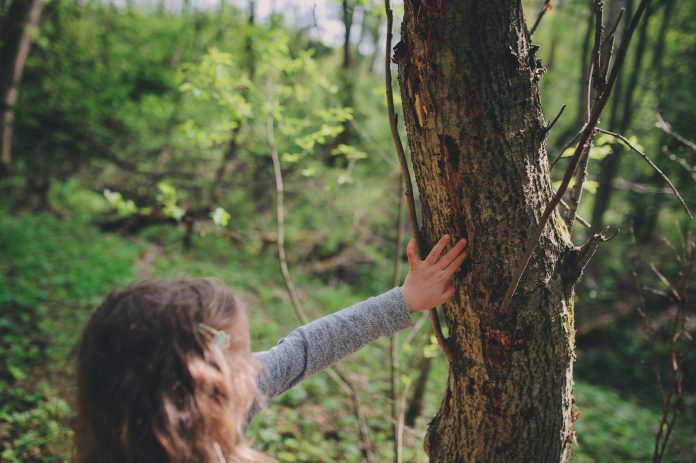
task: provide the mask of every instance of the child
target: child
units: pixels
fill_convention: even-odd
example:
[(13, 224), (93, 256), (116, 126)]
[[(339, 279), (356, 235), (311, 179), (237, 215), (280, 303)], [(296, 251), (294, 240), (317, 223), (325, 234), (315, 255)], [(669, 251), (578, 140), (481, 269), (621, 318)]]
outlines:
[(77, 349), (77, 409), (74, 421), (76, 462), (218, 463), (273, 461), (249, 447), (244, 431), (253, 414), (268, 400), (382, 335), (387, 336), (410, 325), (412, 312), (430, 309), (448, 300), (455, 293), (451, 278), (467, 256), (465, 239), (460, 241), (441, 257), (442, 252), (451, 239), (445, 234), (423, 262), (415, 256), (415, 241), (407, 245), (409, 272), (402, 286), (296, 329), (270, 350), (252, 354), (245, 311), (239, 307), (231, 290), (220, 282), (210, 279), (184, 279), (139, 282), (110, 293), (88, 322)]

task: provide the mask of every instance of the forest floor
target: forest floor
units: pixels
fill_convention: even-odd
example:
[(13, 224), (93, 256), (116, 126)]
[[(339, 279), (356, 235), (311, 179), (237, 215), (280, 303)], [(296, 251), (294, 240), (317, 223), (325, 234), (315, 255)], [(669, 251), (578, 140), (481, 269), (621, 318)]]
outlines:
[[(149, 228), (135, 238), (103, 233), (81, 218), (61, 219), (49, 214), (27, 214), (14, 216), (0, 209), (0, 344), (0, 462), (66, 461), (70, 453), (70, 433), (66, 424), (71, 413), (69, 395), (73, 391), (70, 353), (87, 317), (109, 290), (138, 277), (213, 276), (233, 287), (248, 308), (254, 350), (266, 349), (297, 325), (281, 279), (272, 249), (254, 254), (212, 233), (194, 239), (192, 249), (182, 252), (180, 231), (171, 227)], [(357, 425), (348, 399), (326, 374), (316, 375), (281, 396), (257, 416), (248, 433), (253, 445), (283, 462), (360, 462), (360, 444)], [(577, 376), (575, 396), (581, 415), (575, 426), (578, 442), (573, 452), (573, 462), (647, 461), (651, 459), (655, 428), (659, 422), (659, 409), (635, 401), (612, 389), (585, 381)], [(360, 390), (375, 455), (374, 461), (392, 461), (390, 412), (388, 339), (381, 339), (341, 363)], [(326, 282), (298, 273), (294, 276), (307, 314), (316, 318), (371, 296), (364, 289)], [(443, 359), (436, 355), (427, 388), (423, 413), (413, 428), (406, 428), (404, 462), (427, 462), (422, 443), (429, 418), (437, 410), (448, 377)], [(693, 423), (685, 421), (678, 426), (667, 461), (686, 462), (696, 460)], [(414, 352), (429, 351), (430, 340), (424, 336), (401, 348), (402, 382), (415, 380)]]

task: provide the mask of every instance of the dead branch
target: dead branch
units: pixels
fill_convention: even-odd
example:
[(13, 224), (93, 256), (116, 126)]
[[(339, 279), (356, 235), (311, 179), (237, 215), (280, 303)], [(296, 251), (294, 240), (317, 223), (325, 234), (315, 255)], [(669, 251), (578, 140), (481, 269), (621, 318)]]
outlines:
[[(398, 354), (398, 334), (390, 336), (391, 386), (392, 406), (394, 459), (395, 463), (402, 463), (403, 436), (403, 414), (401, 410), (401, 401), (399, 387), (399, 378), (400, 368)], [(394, 263), (392, 281), (392, 286), (395, 287), (399, 285), (401, 278), (401, 270), (403, 259), (403, 241), (404, 235), (403, 231), (405, 218), (404, 215), (404, 184), (402, 180), (400, 183), (400, 189), (399, 200), (397, 210), (397, 221), (396, 225), (397, 233), (395, 247)]]
[[(505, 311), (509, 305), (524, 272), (540, 240), (548, 220), (563, 196), (584, 153), (589, 149), (595, 134), (595, 130), (601, 114), (608, 100), (626, 56), (631, 38), (650, 0), (642, 0), (639, 5), (625, 34), (625, 38), (620, 45), (615, 61), (608, 79), (595, 99), (590, 118), (583, 128), (580, 136), (580, 140), (558, 190), (552, 199), (547, 205), (537, 226), (525, 244), (525, 253), (512, 275), (511, 281), (499, 307), (500, 311)], [(601, 0), (595, 0), (595, 4), (601, 4)]]
[[(271, 151), (276, 187), (276, 206), (278, 255), (281, 272), (295, 315), (301, 324), (307, 324), (308, 320), (302, 309), (292, 280), (288, 270), (285, 246), (284, 209), (283, 203), (284, 197), (284, 188), (281, 168), (274, 136), (274, 117), (269, 105), (269, 111), (267, 119), (267, 140)], [(334, 366), (327, 370), (327, 374), (347, 393), (353, 403), (354, 412), (359, 424), (359, 430), (364, 460), (369, 463), (372, 458), (372, 449), (369, 437), (367, 424), (363, 414), (357, 389), (352, 382), (338, 366)], [(268, 91), (269, 97), (273, 91)]]
[[(578, 214), (576, 214), (575, 219), (575, 221), (579, 222), (579, 223), (587, 228), (591, 228), (591, 224), (588, 221)], [(560, 205), (564, 208), (568, 210), (570, 206), (562, 199), (561, 198)]]
[(618, 232), (618, 230), (610, 236), (606, 235), (610, 227), (606, 227), (599, 233), (595, 234), (585, 242), (582, 246), (573, 249), (566, 259), (564, 267), (567, 269), (567, 281), (573, 281), (579, 279), (586, 266), (594, 254), (601, 243), (611, 240)]
[(544, 0), (544, 4), (537, 16), (535, 22), (529, 32), (530, 38), (533, 35), (540, 23), (545, 14), (550, 10), (553, 9), (553, 0)]
[[(416, 240), (420, 257), (427, 254), (424, 238), (420, 232), (415, 205), (413, 189), (409, 170), (404, 149), (399, 134), (397, 124), (397, 118), (395, 113), (392, 87), (391, 62), (391, 52), (393, 17), (389, 0), (385, 0), (385, 9), (387, 17), (387, 31), (385, 65), (385, 80), (389, 122), (391, 131), (402, 173), (402, 177), (405, 189), (409, 213), (410, 222), (413, 236)], [(449, 362), (452, 357), (442, 331), (436, 308), (432, 308), (429, 313), (434, 333), (439, 345)]]
[(680, 194), (676, 188), (669, 179), (650, 159), (647, 155), (639, 149), (621, 134), (616, 133), (600, 128), (596, 129), (601, 132), (612, 136), (620, 140), (634, 152), (641, 156), (663, 179), (669, 186), (680, 202), (690, 219), (694, 217)]
[(677, 133), (673, 131), (671, 124), (667, 123), (662, 117), (659, 113), (656, 113), (657, 121), (657, 127), (661, 129), (664, 133), (671, 137), (673, 137), (678, 141), (696, 153), (696, 143), (693, 142), (683, 137)]
[[(589, 75), (592, 86), (601, 92), (605, 83), (602, 75), (601, 56), (601, 46), (603, 39), (604, 26), (603, 25), (603, 2), (600, 0), (595, 0), (593, 3), (594, 14), (595, 18), (595, 38), (592, 53), (591, 67)], [(589, 94), (588, 96), (588, 102), (590, 101)]]
[(557, 115), (556, 116), (552, 121), (551, 123), (547, 125), (544, 129), (544, 133), (548, 133), (552, 129), (559, 119), (565, 110), (567, 105), (564, 104)]
[(563, 157), (563, 153), (570, 148), (575, 144), (582, 133), (582, 129), (577, 132), (569, 142), (564, 145), (557, 156), (550, 165), (549, 169), (551, 172), (559, 160), (567, 158), (572, 158), (572, 156)]
[(634, 274), (640, 299), (639, 312), (645, 321), (651, 347), (652, 361), (660, 396), (662, 411), (656, 434), (652, 462), (657, 463), (662, 461), (683, 402), (684, 380), (683, 369), (683, 362), (689, 350), (689, 346), (681, 347), (677, 344), (680, 338), (692, 339), (685, 325), (687, 306), (687, 296), (690, 284), (690, 277), (696, 263), (696, 242), (689, 233), (682, 244), (683, 248), (683, 255), (677, 255), (677, 260), (681, 265), (681, 279), (677, 287), (651, 263), (651, 269), (661, 282), (669, 288), (677, 309), (673, 315), (668, 355), (670, 375), (663, 380), (657, 360), (655, 333), (651, 326), (647, 309), (644, 300), (638, 277), (637, 251), (635, 252), (636, 260)]

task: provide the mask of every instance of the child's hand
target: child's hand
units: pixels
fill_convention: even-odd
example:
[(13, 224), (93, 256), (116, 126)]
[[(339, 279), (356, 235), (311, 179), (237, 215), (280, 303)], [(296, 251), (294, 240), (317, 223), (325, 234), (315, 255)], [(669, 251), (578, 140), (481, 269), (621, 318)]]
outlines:
[(415, 254), (416, 240), (411, 240), (407, 246), (407, 253), (409, 265), (409, 272), (403, 284), (400, 288), (409, 311), (412, 312), (430, 309), (442, 304), (451, 298), (455, 290), (451, 278), (469, 254), (465, 249), (467, 242), (465, 238), (461, 240), (440, 259), (440, 255), (450, 240), (450, 235), (444, 235), (433, 248), (425, 260), (421, 261)]

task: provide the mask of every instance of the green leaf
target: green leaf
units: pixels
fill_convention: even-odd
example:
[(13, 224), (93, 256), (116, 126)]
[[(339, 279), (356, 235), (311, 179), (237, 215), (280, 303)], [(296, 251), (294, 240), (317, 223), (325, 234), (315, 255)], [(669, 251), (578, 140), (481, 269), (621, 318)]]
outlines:
[(221, 207), (217, 207), (211, 214), (211, 217), (214, 223), (219, 226), (224, 227), (228, 225), (231, 218), (231, 214)]

